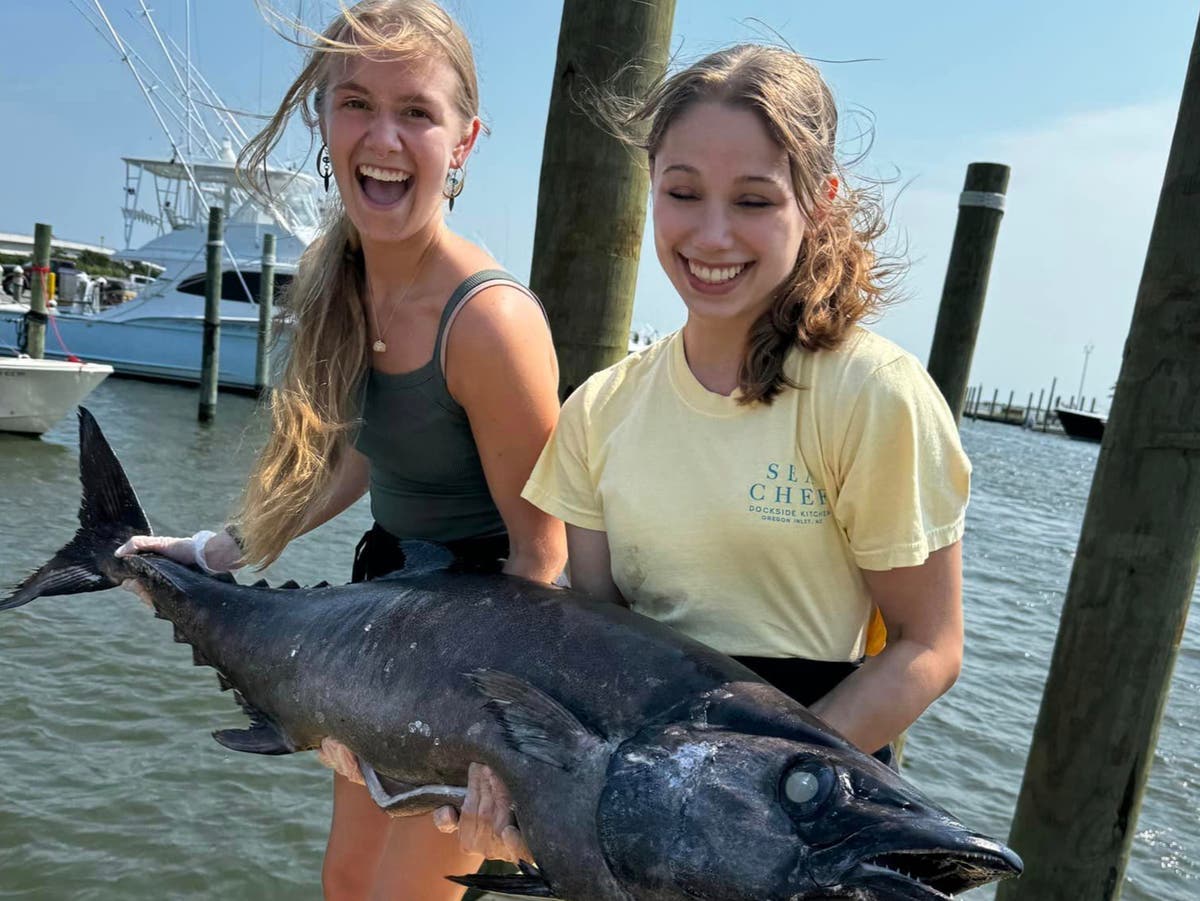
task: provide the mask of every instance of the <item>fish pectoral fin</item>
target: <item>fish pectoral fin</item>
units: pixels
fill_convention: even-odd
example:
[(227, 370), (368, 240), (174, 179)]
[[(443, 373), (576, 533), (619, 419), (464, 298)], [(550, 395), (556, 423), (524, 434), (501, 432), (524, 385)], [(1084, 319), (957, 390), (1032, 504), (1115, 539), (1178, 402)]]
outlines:
[(393, 816), (409, 816), (425, 814), (444, 806), (461, 808), (466, 795), (465, 787), (444, 785), (415, 785), (394, 780), (379, 774), (361, 757), (356, 755), (360, 771), (370, 795), (378, 806)]
[(229, 729), (213, 731), (212, 735), (217, 742), (231, 750), (268, 755), (280, 755), (294, 753), (296, 749), (277, 727), (267, 721), (247, 729)]
[(237, 730), (233, 729), (218, 730), (212, 733), (215, 740), (231, 750), (268, 755), (290, 754), (296, 751), (296, 747), (269, 717), (246, 700), (236, 689), (234, 695), (235, 699), (249, 717), (251, 722), (250, 728)]
[(269, 753), (269, 755), (281, 755), (281, 753), (294, 753), (296, 749), (284, 734), (272, 722), (261, 722), (247, 729), (218, 729), (211, 736), (231, 751), (244, 751), (248, 753)]
[(564, 706), (539, 689), (520, 678), (497, 670), (479, 669), (467, 675), (479, 692), (488, 700), (485, 706), (499, 721), (510, 746), (526, 755), (565, 770), (570, 770), (585, 751), (603, 738), (587, 728)]
[(521, 873), (508, 875), (476, 874), (461, 876), (448, 876), (447, 879), (457, 884), (481, 891), (524, 897), (555, 898), (553, 891), (538, 869), (523, 860), (520, 865)]

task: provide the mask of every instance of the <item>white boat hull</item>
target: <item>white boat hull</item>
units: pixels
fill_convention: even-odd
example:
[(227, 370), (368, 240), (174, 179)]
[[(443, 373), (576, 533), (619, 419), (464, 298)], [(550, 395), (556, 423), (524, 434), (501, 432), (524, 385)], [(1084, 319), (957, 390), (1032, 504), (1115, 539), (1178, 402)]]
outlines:
[[(148, 318), (119, 322), (106, 322), (97, 318), (60, 313), (55, 317), (62, 343), (74, 355), (89, 361), (109, 364), (117, 374), (196, 384), (200, 381), (203, 341), (203, 321), (178, 318)], [(222, 322), (218, 350), (218, 382), (221, 388), (254, 389), (257, 347), (257, 323)], [(45, 356), (52, 359), (66, 360), (66, 353), (61, 350), (57, 335), (47, 333)]]
[[(109, 364), (120, 375), (193, 384), (200, 383), (204, 334), (203, 301), (175, 294), (167, 303), (160, 299), (130, 301), (125, 307), (97, 315), (73, 306), (60, 307), (52, 312), (53, 326), (46, 329), (44, 357), (64, 361), (70, 353), (86, 361)], [(223, 303), (218, 348), (218, 387), (251, 392), (256, 386), (258, 319), (228, 314), (230, 306), (239, 313), (258, 308), (245, 304)], [(0, 345), (16, 345), (19, 326), (26, 310), (7, 303), (0, 306)]]
[(75, 407), (114, 370), (108, 365), (22, 358), (0, 358), (0, 431), (39, 435), (45, 432)]

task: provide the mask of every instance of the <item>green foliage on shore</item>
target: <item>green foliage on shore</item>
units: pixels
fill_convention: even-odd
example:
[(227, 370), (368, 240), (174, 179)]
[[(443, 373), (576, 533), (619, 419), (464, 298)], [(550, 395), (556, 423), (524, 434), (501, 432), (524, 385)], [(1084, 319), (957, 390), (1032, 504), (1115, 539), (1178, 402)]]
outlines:
[[(73, 257), (52, 245), (51, 254), (54, 259), (71, 260), (77, 268), (94, 278), (100, 276), (126, 278), (131, 274), (154, 276), (157, 270), (142, 263), (128, 263), (117, 261), (95, 251), (83, 251)], [(0, 253), (0, 264), (28, 266), (32, 256), (25, 254)]]

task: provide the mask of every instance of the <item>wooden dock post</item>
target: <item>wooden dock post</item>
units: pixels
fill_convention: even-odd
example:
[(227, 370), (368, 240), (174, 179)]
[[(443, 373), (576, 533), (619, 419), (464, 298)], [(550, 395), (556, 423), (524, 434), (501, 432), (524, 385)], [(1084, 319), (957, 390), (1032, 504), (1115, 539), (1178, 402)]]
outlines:
[(530, 286), (543, 300), (554, 335), (560, 368), (560, 394), (565, 397), (593, 372), (626, 357), (647, 200), (648, 170), (625, 145), (596, 124), (581, 105), (589, 88), (613, 83), (618, 91), (640, 93), (665, 70), (676, 0), (564, 0), (541, 167)]
[(259, 299), (259, 310), (255, 380), (255, 390), (260, 396), (270, 389), (270, 373), (269, 346), (271, 338), (271, 321), (273, 313), (275, 250), (276, 239), (274, 234), (266, 233), (263, 237), (263, 251), (261, 269)]
[(1011, 845), (1024, 857), (1025, 875), (998, 888), (997, 901), (1111, 901), (1120, 895), (1163, 711), (1200, 564), (1200, 409), (1194, 390), (1200, 383), (1200, 357), (1195, 348), (1200, 322), (1200, 191), (1200, 27), (1196, 28), (1177, 121), (1111, 412), (1104, 434), (1012, 830)]
[(1043, 418), (1043, 424), (1042, 431), (1046, 433), (1051, 414), (1055, 406), (1054, 399), (1054, 392), (1056, 388), (1057, 381), (1057, 377), (1054, 377), (1047, 400), (1047, 404), (1045, 414)]
[(984, 305), (988, 280), (1001, 219), (1003, 215), (1010, 168), (1000, 163), (969, 163), (959, 203), (959, 213), (927, 368), (942, 392), (956, 421), (960, 421), (971, 363)]
[(988, 414), (989, 418), (994, 418), (996, 415), (996, 410), (999, 393), (999, 388), (994, 389), (993, 397), (990, 403)]
[(203, 423), (210, 422), (215, 418), (219, 376), (220, 302), (222, 289), (223, 209), (215, 206), (210, 208), (207, 248), (207, 262), (201, 374), (201, 387), (198, 414), (198, 420)]
[(26, 353), (34, 359), (43, 359), (45, 347), (45, 328), (48, 320), (47, 309), (52, 226), (38, 222), (35, 226), (34, 245), (34, 256), (29, 279), (30, 291), (30, 309), (27, 315), (27, 326)]

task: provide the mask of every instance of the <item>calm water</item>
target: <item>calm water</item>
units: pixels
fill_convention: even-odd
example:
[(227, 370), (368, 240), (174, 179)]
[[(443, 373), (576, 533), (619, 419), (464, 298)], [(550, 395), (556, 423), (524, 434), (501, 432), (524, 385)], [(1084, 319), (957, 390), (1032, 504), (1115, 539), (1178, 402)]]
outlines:
[[(319, 864), (329, 816), (329, 776), (308, 754), (273, 759), (227, 752), (208, 737), (213, 728), (242, 727), (244, 719), (209, 669), (192, 667), (189, 648), (171, 642), (171, 628), (125, 593), (115, 591), (38, 601), (0, 621), (0, 897), (49, 899), (319, 899)], [(976, 471), (966, 545), (967, 663), (958, 685), (913, 729), (906, 754), (906, 774), (970, 825), (1001, 837), (1008, 832), (1098, 448), (1008, 427), (967, 422), (962, 434)], [(218, 425), (204, 429), (195, 423), (196, 391), (110, 379), (89, 400), (159, 532), (182, 535), (224, 520), (261, 434), (252, 401), (222, 395)], [(1186, 630), (1123, 897), (1140, 901), (1184, 901), (1200, 894), (1200, 624), (1194, 617)], [(78, 494), (75, 425), (66, 421), (39, 441), (0, 435), (0, 584), (11, 584), (39, 565), (74, 531)], [(348, 579), (350, 549), (370, 518), (362, 503), (317, 534), (296, 542), (267, 575), (309, 581)]]

